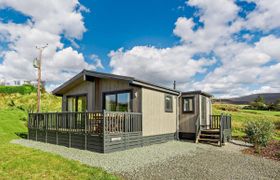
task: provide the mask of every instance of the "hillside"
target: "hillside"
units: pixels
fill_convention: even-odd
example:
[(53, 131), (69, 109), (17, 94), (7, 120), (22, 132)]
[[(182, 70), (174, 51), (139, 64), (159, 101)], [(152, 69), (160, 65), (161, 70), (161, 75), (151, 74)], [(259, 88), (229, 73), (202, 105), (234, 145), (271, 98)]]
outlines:
[(255, 94), (244, 96), (232, 98), (224, 99), (215, 99), (216, 102), (227, 104), (248, 104), (253, 101), (259, 96), (265, 97), (264, 98), (266, 103), (273, 103), (278, 99), (280, 99), (280, 93), (263, 93), (259, 94)]
[[(15, 93), (11, 94), (6, 94), (0, 93), (0, 110), (3, 109), (16, 109), (21, 110), (25, 112), (31, 112), (36, 110), (37, 102), (37, 95), (36, 93), (24, 94)], [(61, 111), (61, 98), (48, 93), (42, 93), (41, 98), (41, 111), (44, 112), (48, 112), (52, 111), (56, 112), (57, 111)]]

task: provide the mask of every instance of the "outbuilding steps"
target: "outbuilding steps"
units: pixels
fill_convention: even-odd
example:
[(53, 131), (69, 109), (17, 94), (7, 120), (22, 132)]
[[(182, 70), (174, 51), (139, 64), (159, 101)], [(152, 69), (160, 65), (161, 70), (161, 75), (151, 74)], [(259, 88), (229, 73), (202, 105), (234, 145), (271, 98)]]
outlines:
[(216, 145), (220, 145), (220, 134), (219, 129), (210, 129), (206, 130), (201, 130), (198, 140), (198, 142), (203, 143), (211, 144)]

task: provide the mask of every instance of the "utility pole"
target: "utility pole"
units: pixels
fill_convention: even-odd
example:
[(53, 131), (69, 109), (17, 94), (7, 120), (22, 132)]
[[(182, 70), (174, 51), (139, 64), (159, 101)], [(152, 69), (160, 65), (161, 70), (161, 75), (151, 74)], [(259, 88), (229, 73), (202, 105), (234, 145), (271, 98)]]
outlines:
[(38, 60), (36, 57), (35, 61), (37, 62), (34, 63), (34, 67), (38, 69), (38, 75), (37, 90), (37, 112), (40, 112), (41, 106), (40, 108), (41, 100), (41, 75), (42, 57), (43, 50), (49, 45), (47, 44), (41, 47), (36, 46), (36, 47), (39, 51), (39, 55)]

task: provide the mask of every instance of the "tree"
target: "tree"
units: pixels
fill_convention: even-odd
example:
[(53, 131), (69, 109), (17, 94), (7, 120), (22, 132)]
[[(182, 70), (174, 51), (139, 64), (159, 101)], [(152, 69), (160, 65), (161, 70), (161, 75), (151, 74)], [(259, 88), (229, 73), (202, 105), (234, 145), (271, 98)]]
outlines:
[(254, 102), (258, 103), (262, 103), (265, 104), (265, 102), (264, 97), (259, 95), (255, 100)]
[(280, 98), (278, 98), (274, 104), (274, 108), (276, 108), (274, 110), (280, 111)]
[(259, 95), (254, 101), (255, 102), (250, 103), (250, 104), (253, 109), (262, 110), (266, 110), (267, 108), (267, 104), (266, 106), (265, 101), (263, 97)]

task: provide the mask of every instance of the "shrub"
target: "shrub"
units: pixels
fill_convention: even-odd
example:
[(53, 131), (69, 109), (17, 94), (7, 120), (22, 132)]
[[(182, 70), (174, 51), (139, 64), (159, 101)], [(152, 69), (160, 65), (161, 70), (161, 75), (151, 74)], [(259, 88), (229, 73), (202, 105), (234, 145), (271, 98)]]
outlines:
[(235, 112), (240, 110), (240, 107), (236, 105), (228, 104), (214, 104), (215, 108), (223, 111), (231, 111)]
[(273, 136), (274, 128), (275, 128), (273, 123), (269, 121), (263, 120), (260, 120), (256, 121), (249, 121), (245, 126), (245, 132), (248, 138), (249, 138), (249, 142), (253, 144), (257, 152), (259, 152), (261, 146), (266, 146), (269, 141), (272, 137)]
[(30, 85), (24, 85), (20, 86), (0, 86), (0, 93), (7, 94), (19, 93), (20, 94), (29, 94), (33, 92), (36, 92), (36, 88), (34, 86)]

